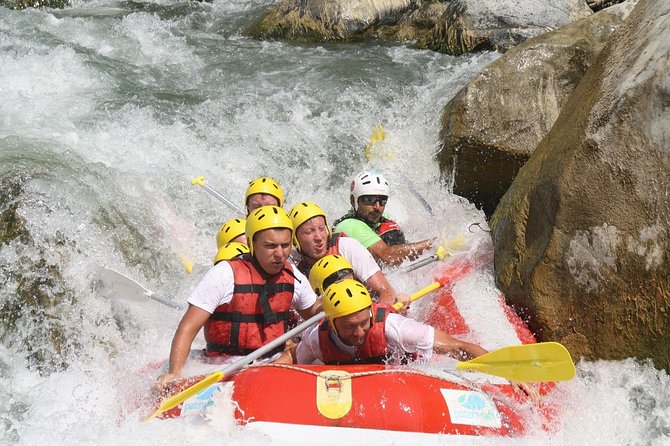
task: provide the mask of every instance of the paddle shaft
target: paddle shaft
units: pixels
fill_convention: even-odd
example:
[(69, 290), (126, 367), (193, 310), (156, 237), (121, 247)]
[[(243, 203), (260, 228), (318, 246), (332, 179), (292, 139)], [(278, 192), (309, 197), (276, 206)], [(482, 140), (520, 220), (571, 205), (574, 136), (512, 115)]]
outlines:
[(245, 216), (246, 214), (240, 207), (236, 205), (230, 200), (219, 192), (205, 183), (204, 175), (193, 179), (192, 181), (192, 185), (200, 185), (206, 191), (229, 207), (230, 209), (235, 211), (242, 216)]
[(177, 309), (183, 309), (184, 306), (170, 300), (154, 292), (147, 289), (134, 280), (115, 270), (108, 267), (103, 267), (101, 273), (103, 281), (107, 281), (116, 292), (114, 296), (136, 301), (144, 301), (145, 298), (153, 300), (172, 308)]
[(431, 256), (421, 260), (409, 265), (404, 271), (405, 272), (410, 272), (420, 268), (436, 261), (439, 259), (436, 253)]
[(174, 302), (166, 298), (165, 298), (154, 292), (152, 292), (147, 296), (151, 299), (169, 307), (179, 310), (184, 309), (184, 306)]

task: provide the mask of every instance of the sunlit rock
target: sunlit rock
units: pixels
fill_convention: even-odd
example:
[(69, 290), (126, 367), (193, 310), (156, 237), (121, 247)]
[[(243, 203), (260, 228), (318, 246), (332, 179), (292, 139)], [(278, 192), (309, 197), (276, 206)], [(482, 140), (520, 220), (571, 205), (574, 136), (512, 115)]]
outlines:
[(566, 103), (553, 127), (521, 170), (495, 212), (491, 224), (495, 246), (495, 266), (497, 282), (510, 302), (527, 311), (532, 329), (544, 340), (556, 340), (565, 344), (576, 358), (594, 359), (651, 358), (658, 367), (670, 370), (670, 40), (670, 2), (663, 0), (640, 0), (623, 25), (613, 36)]
[(414, 8), (413, 2), (409, 0), (309, 0), (305, 1), (295, 0), (282, 0), (248, 31), (251, 35), (257, 38), (279, 38), (295, 41), (344, 40), (363, 34), (374, 26), (397, 22), (403, 14), (410, 8)]
[(441, 134), (442, 146), (438, 159), (442, 170), (453, 176), (453, 191), (473, 202), (490, 216), (517, 173), (552, 126), (569, 96), (614, 31), (618, 29), (634, 5), (634, 1), (605, 10), (555, 31), (529, 40), (512, 49), (487, 67), (454, 97), (443, 109)]

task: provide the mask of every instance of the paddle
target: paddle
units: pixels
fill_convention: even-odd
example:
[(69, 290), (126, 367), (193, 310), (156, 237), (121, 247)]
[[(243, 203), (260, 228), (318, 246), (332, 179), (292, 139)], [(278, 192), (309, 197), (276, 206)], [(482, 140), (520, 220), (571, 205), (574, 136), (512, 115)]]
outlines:
[(205, 183), (205, 179), (203, 175), (192, 179), (191, 184), (194, 185), (199, 185), (216, 198), (228, 206), (230, 209), (235, 211), (242, 216), (245, 216), (246, 214), (240, 207), (236, 205), (230, 200), (220, 193)]
[(185, 307), (145, 288), (137, 282), (117, 271), (107, 267), (101, 267), (99, 273), (99, 277), (103, 283), (115, 292), (113, 297), (119, 297), (128, 300), (139, 302), (144, 302), (148, 300), (153, 300), (175, 309), (183, 309)]
[(451, 256), (453, 252), (463, 250), (466, 246), (463, 235), (453, 239), (447, 240), (441, 245), (437, 249), (435, 253), (429, 257), (415, 262), (406, 267), (403, 271), (404, 273), (410, 272), (427, 265), (435, 261), (445, 259)]
[(472, 370), (516, 381), (541, 382), (554, 381), (566, 381), (572, 379), (575, 375), (575, 368), (570, 355), (566, 348), (561, 344), (556, 342), (538, 343), (505, 347), (495, 350), (466, 362), (459, 362), (455, 365), (457, 370)]
[(162, 402), (160, 406), (144, 420), (145, 423), (162, 413), (175, 407), (208, 387), (212, 384), (221, 380), (226, 376), (242, 368), (260, 357), (266, 353), (274, 349), (311, 326), (316, 324), (326, 317), (325, 313), (321, 312), (300, 324), (294, 328), (260, 348), (223, 369), (213, 373), (189, 387)]
[[(364, 150), (364, 155), (368, 161), (371, 161), (374, 157), (381, 161), (393, 161), (394, 157), (392, 152), (389, 150), (384, 151), (381, 143), (386, 139), (387, 133), (381, 123), (376, 123)], [(415, 197), (429, 213), (431, 216), (435, 216), (433, 209), (427, 201), (416, 188), (414, 184), (407, 176), (402, 173), (398, 172), (408, 186), (410, 191)]]
[[(290, 330), (283, 335), (267, 344), (255, 351), (223, 369), (215, 372), (189, 387), (162, 402), (160, 406), (143, 421), (147, 422), (158, 415), (177, 406), (188, 399), (216, 382), (221, 380), (226, 376), (237, 371), (288, 340), (315, 324), (319, 322), (326, 317), (325, 313), (321, 312)], [(441, 282), (436, 281), (409, 296), (412, 302), (439, 288), (446, 282), (446, 279)], [(401, 309), (403, 305), (401, 302), (396, 302), (393, 307), (397, 310)]]

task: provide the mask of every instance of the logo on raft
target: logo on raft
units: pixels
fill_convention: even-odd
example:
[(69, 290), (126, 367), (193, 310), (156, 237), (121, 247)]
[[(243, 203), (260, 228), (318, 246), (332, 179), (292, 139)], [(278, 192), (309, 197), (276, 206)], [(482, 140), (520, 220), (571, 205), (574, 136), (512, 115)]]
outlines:
[(492, 400), (485, 394), (473, 391), (467, 391), (452, 389), (440, 389), (446, 403), (452, 423), (496, 428), (500, 428), (502, 425), (500, 414)]
[(199, 412), (215, 404), (214, 399), (213, 399), (216, 392), (220, 391), (221, 387), (219, 382), (217, 382), (208, 387), (194, 396), (186, 400), (183, 404), (181, 411), (181, 416), (188, 414), (188, 413)]

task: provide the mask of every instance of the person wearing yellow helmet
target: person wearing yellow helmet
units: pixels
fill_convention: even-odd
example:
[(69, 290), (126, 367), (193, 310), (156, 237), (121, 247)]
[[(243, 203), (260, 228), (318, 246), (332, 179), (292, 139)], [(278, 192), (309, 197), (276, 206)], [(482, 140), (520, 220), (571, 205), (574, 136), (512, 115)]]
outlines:
[[(221, 363), (232, 362), (254, 351), (284, 334), (287, 330), (291, 310), (295, 309), (302, 318), (308, 319), (320, 311), (320, 305), (305, 276), (290, 265), (288, 258), (291, 250), (292, 224), (284, 209), (276, 206), (263, 206), (252, 212), (248, 218), (245, 228), (249, 251), (232, 259), (219, 262), (208, 271), (188, 299), (189, 306), (181, 320), (174, 336), (170, 353), (169, 372), (159, 377), (159, 384), (179, 376), (187, 358), (194, 338), (203, 327), (206, 344), (205, 355)], [(264, 356), (264, 361), (277, 356), (285, 349), (283, 345)]]
[(477, 345), (459, 340), (442, 331), (396, 313), (390, 305), (373, 303), (369, 293), (364, 285), (354, 279), (347, 279), (330, 285), (326, 290), (323, 299), (323, 308), (327, 318), (318, 325), (309, 329), (295, 348), (283, 354), (277, 362), (295, 362), (301, 364), (321, 363), (325, 364), (388, 363), (401, 363), (411, 359), (429, 360), (434, 352), (446, 353), (461, 359), (469, 359), (485, 354), (486, 350)]
[(245, 244), (247, 243), (245, 232), (246, 220), (239, 218), (233, 218), (224, 223), (219, 230), (217, 234), (217, 250), (229, 242), (237, 242)]
[(224, 260), (230, 260), (250, 252), (248, 246), (245, 244), (237, 242), (229, 242), (219, 248), (216, 255), (214, 259), (214, 265), (215, 265)]
[(306, 275), (310, 275), (314, 265), (327, 255), (339, 255), (349, 262), (356, 278), (362, 281), (381, 302), (392, 304), (401, 300), (407, 309), (411, 300), (405, 293), (397, 293), (382, 272), (372, 256), (359, 242), (352, 238), (332, 234), (328, 225), (324, 211), (316, 203), (304, 201), (297, 204), (288, 212), (294, 228), (293, 241), (296, 251), (293, 255), (293, 259), (298, 269)]
[(377, 261), (391, 265), (398, 265), (407, 259), (414, 260), (425, 250), (432, 246), (432, 240), (429, 239), (413, 243), (407, 243), (398, 225), (383, 214), (389, 197), (390, 189), (388, 182), (381, 174), (371, 171), (362, 171), (353, 178), (350, 189), (350, 201), (352, 209), (346, 214), (334, 222), (334, 232), (343, 233), (359, 241), (373, 256)]
[(247, 215), (262, 206), (271, 205), (282, 207), (284, 202), (284, 196), (283, 191), (278, 182), (268, 177), (259, 177), (250, 182), (245, 194), (245, 202), (247, 213)]

